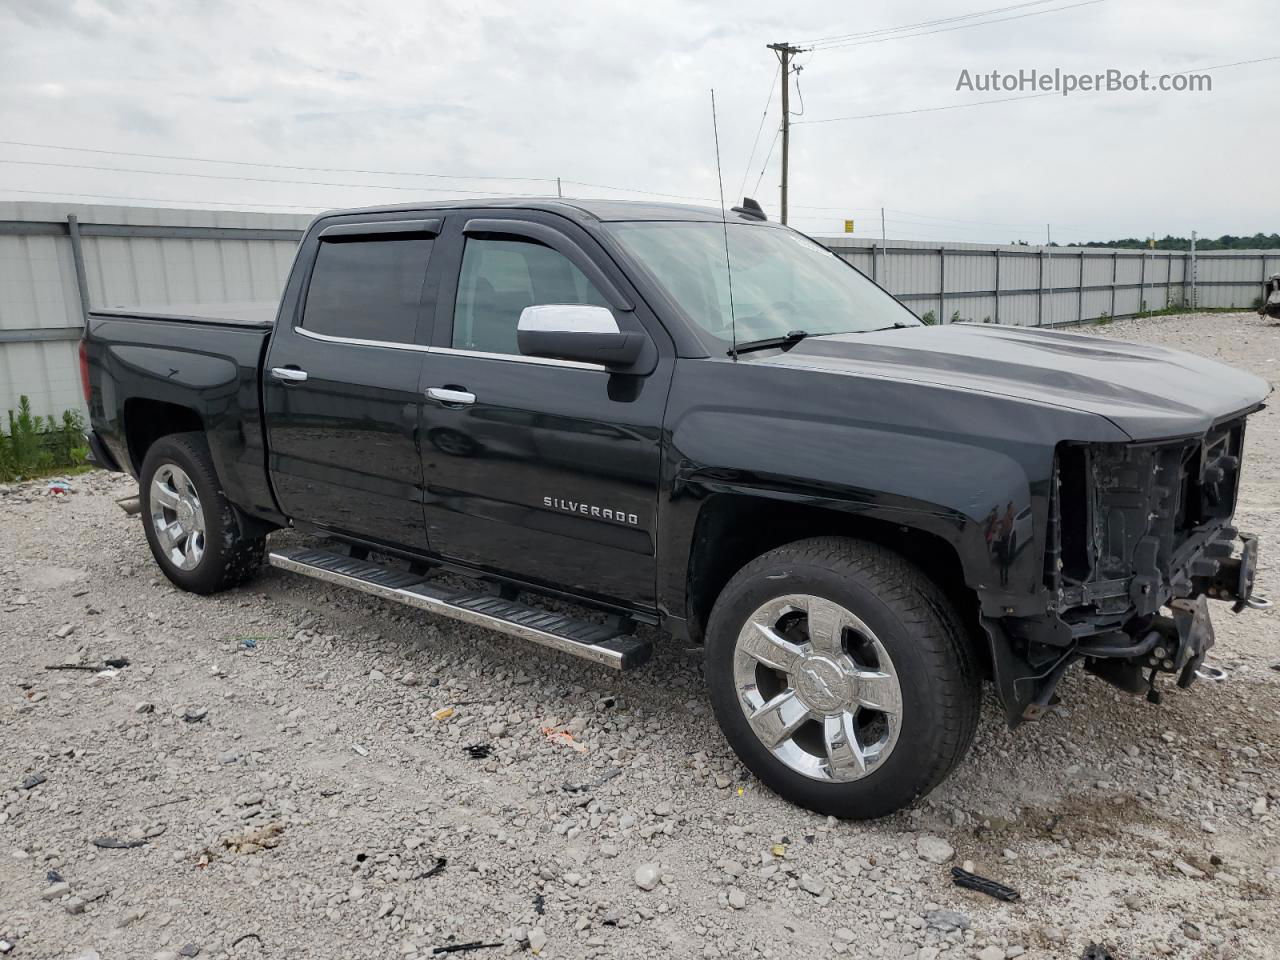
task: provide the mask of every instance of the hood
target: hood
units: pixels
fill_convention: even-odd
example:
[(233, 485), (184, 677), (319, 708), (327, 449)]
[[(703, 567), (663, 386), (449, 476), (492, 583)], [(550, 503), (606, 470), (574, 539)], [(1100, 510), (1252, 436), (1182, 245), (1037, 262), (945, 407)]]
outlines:
[(900, 328), (866, 333), (823, 336), (802, 341), (786, 353), (754, 358), (751, 362), (859, 376), (918, 382), (1057, 406), (1104, 416), (1136, 441), (1199, 434), (1219, 420), (1255, 409), (1272, 390), (1267, 381), (1229, 366), (1182, 351), (1079, 334), (1008, 326), (956, 324)]

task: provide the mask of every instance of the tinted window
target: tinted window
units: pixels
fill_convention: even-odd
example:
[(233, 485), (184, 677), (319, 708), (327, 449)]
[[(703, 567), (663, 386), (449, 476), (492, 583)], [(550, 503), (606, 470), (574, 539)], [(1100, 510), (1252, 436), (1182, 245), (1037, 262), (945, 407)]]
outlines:
[(453, 347), (495, 353), (517, 354), (517, 324), (524, 307), (546, 304), (584, 304), (608, 306), (605, 300), (582, 272), (560, 253), (535, 242), (513, 238), (468, 238), (465, 245), (454, 315)]
[(394, 342), (413, 343), (427, 261), (432, 243), (432, 238), (415, 237), (406, 239), (386, 238), (321, 243), (309, 288), (302, 327), (308, 331), (333, 336)]

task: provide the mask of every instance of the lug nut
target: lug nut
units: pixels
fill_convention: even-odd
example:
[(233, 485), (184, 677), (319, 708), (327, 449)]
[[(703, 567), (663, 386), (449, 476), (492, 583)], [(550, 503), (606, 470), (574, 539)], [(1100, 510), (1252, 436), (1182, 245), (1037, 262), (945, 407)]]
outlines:
[(1174, 666), (1173, 660), (1167, 659), (1163, 661), (1162, 665), (1165, 670), (1172, 670)]
[(1160, 660), (1166, 657), (1167, 652), (1165, 648), (1161, 646), (1157, 646), (1153, 651), (1153, 655), (1156, 660)]

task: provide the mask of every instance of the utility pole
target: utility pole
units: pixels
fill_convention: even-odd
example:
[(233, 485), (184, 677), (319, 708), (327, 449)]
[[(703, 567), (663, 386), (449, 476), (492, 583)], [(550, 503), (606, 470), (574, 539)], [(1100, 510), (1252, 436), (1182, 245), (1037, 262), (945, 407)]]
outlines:
[(1046, 223), (1046, 244), (1045, 249), (1047, 254), (1049, 299), (1048, 300), (1049, 324), (1053, 326), (1054, 308), (1051, 251), (1052, 242), (1051, 237), (1051, 225)]
[[(1197, 270), (1196, 247), (1197, 235), (1196, 231), (1192, 229), (1190, 240), (1190, 299), (1189, 306), (1194, 310), (1198, 305), (1197, 280)], [(1186, 300), (1186, 294), (1185, 290), (1187, 279), (1184, 275), (1184, 300)]]
[(885, 218), (885, 212), (882, 206), (880, 210), (880, 215), (882, 230), (882, 244), (886, 241)]
[(790, 121), (789, 100), (789, 79), (791, 71), (791, 57), (800, 52), (802, 48), (783, 42), (766, 45), (778, 56), (780, 64), (780, 75), (782, 80), (781, 97), (781, 110), (782, 118), (781, 135), (782, 147), (780, 197), (780, 222), (785, 225), (788, 219), (789, 134)]

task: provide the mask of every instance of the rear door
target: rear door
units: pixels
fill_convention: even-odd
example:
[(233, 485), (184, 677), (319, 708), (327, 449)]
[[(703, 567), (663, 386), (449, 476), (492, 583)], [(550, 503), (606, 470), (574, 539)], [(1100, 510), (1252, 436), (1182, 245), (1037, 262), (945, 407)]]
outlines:
[[(433, 553), (523, 580), (637, 606), (654, 605), (656, 519), (662, 420), (675, 357), (668, 337), (596, 243), (580, 226), (548, 213), (485, 210), (472, 216), (453, 212), (439, 250), (440, 290), (437, 321), (423, 381), (422, 438), (427, 524)], [(646, 375), (612, 374), (602, 366), (520, 355), (515, 328), (524, 306), (555, 303), (592, 304), (611, 308), (621, 328), (648, 334)]]
[(282, 510), (289, 517), (338, 532), (417, 550), (427, 549), (422, 503), (422, 471), (417, 439), (421, 378), (432, 316), (422, 296), (440, 220), (382, 221), (374, 223), (338, 222), (319, 231), (310, 274), (290, 316), (280, 316), (266, 360), (263, 386), (271, 479)]

